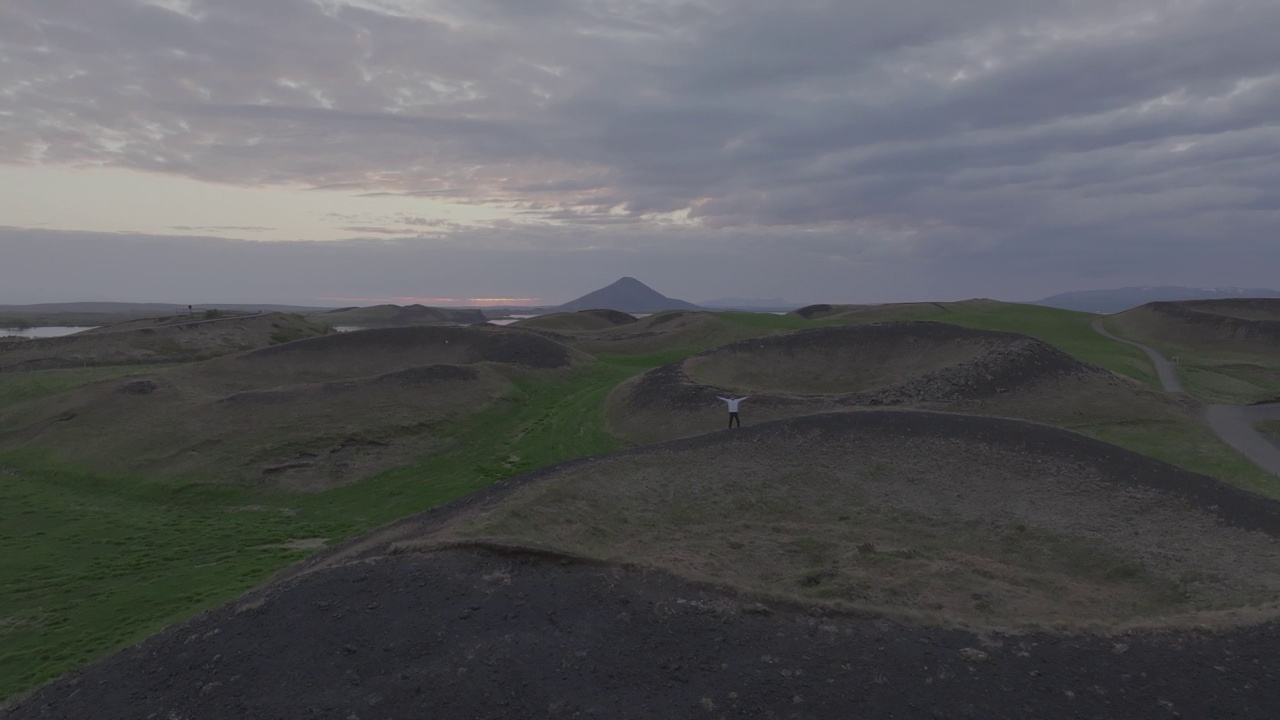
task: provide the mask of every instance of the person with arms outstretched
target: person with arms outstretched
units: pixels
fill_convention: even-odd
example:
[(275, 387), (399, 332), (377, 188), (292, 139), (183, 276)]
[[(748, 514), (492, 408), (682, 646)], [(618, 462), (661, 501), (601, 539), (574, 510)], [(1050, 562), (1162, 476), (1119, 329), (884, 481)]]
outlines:
[(736, 397), (723, 397), (717, 396), (717, 398), (727, 404), (729, 413), (729, 428), (733, 428), (736, 422), (739, 428), (741, 424), (738, 411), (739, 404), (750, 396)]

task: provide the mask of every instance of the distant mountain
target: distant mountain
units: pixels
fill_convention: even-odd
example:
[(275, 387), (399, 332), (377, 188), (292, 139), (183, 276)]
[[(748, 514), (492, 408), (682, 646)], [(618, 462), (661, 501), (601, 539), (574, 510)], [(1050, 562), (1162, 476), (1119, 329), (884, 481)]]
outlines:
[[(151, 303), (105, 302), (81, 302), (47, 303), (15, 305), (0, 305), (0, 312), (12, 313), (47, 314), (73, 313), (78, 314), (90, 313), (147, 315), (166, 314), (186, 311), (188, 304), (168, 303)], [(324, 307), (270, 304), (219, 303), (196, 303), (193, 308), (202, 310), (206, 309), (237, 310), (268, 312), (305, 313), (329, 309)]]
[(1129, 287), (1114, 289), (1063, 293), (1032, 302), (1033, 304), (1087, 312), (1113, 313), (1119, 312), (1151, 302), (1189, 300), (1236, 298), (1280, 298), (1280, 290), (1248, 288), (1192, 288), (1172, 286), (1142, 287)]
[(485, 322), (487, 318), (480, 310), (452, 308), (430, 307), (417, 304), (402, 306), (388, 304), (366, 307), (337, 308), (312, 315), (312, 319), (339, 326), (378, 326), (383, 327), (446, 323), (472, 324)]
[(781, 298), (718, 298), (712, 300), (708, 300), (701, 303), (702, 307), (724, 309), (780, 310), (790, 310), (800, 306), (796, 303), (791, 303)]
[(554, 308), (555, 311), (568, 311), (588, 309), (611, 309), (630, 313), (641, 312), (653, 312), (672, 309), (695, 310), (703, 310), (700, 306), (681, 300), (666, 297), (634, 278), (624, 277), (610, 285)]

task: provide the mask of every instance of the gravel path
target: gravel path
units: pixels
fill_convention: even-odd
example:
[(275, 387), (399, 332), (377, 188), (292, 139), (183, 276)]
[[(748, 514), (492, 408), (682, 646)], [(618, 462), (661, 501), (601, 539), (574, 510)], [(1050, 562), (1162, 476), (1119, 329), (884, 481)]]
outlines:
[(1202, 417), (1212, 430), (1225, 442), (1260, 467), (1274, 475), (1280, 476), (1280, 446), (1255, 429), (1255, 424), (1263, 420), (1280, 418), (1280, 402), (1263, 405), (1245, 406), (1223, 405), (1209, 405), (1202, 410)]
[[(1203, 407), (1200, 416), (1221, 440), (1239, 452), (1260, 468), (1274, 475), (1280, 476), (1280, 445), (1257, 431), (1254, 425), (1262, 420), (1280, 418), (1280, 403), (1245, 406), (1217, 404)], [(1168, 392), (1184, 393), (1185, 389), (1177, 375), (1175, 366), (1154, 349), (1145, 345), (1119, 337), (1107, 331), (1100, 317), (1092, 323), (1093, 329), (1106, 337), (1140, 349), (1151, 359), (1163, 389)]]
[(1140, 349), (1146, 354), (1153, 364), (1157, 372), (1158, 378), (1164, 390), (1168, 392), (1184, 393), (1185, 389), (1177, 375), (1175, 366), (1154, 349), (1145, 345), (1117, 336), (1109, 332), (1103, 325), (1103, 320), (1100, 318), (1093, 321), (1092, 326), (1095, 331), (1108, 338)]

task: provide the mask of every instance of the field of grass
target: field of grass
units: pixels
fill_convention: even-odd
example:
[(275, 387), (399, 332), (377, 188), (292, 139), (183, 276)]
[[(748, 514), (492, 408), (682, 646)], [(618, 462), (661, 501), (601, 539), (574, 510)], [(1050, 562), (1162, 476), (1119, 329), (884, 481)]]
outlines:
[(1081, 360), (1132, 378), (1152, 388), (1159, 388), (1154, 369), (1144, 354), (1135, 348), (1104, 338), (1090, 327), (1097, 316), (1092, 314), (1039, 306), (1015, 304), (997, 304), (966, 306), (959, 304), (955, 309), (930, 319), (976, 328), (1022, 333), (1047, 342)]
[(1226, 357), (1167, 346), (1159, 349), (1169, 357), (1176, 357), (1179, 374), (1189, 393), (1209, 403), (1244, 404), (1280, 401), (1280, 361), (1262, 356), (1240, 357)]
[(517, 390), (492, 408), (459, 424), (452, 431), (457, 440), (452, 450), (349, 486), (318, 494), (300, 495), (126, 477), (107, 477), (61, 465), (47, 458), (17, 452), (0, 456), (0, 680), (0, 698), (9, 697), (199, 611), (227, 601), (301, 557), (316, 538), (332, 543), (404, 516), (451, 500), (495, 481), (554, 462), (618, 449), (619, 443), (602, 432), (599, 411), (605, 392), (636, 370), (624, 365), (600, 362), (563, 381), (516, 381)]
[(1078, 359), (1132, 378), (1152, 388), (1159, 388), (1154, 369), (1144, 354), (1135, 348), (1103, 338), (1090, 327), (1098, 315), (1040, 306), (990, 301), (968, 301), (954, 303), (918, 303), (872, 308), (834, 316), (828, 319), (810, 321), (794, 316), (786, 316), (780, 320), (766, 320), (762, 322), (784, 324), (788, 327), (815, 327), (823, 324), (860, 323), (913, 320), (946, 322), (973, 328), (1021, 333), (1048, 342)]
[(1173, 363), (1188, 394), (1208, 403), (1235, 404), (1280, 401), (1280, 355), (1259, 349), (1259, 345), (1242, 345), (1223, 340), (1203, 339), (1207, 336), (1196, 334), (1196, 328), (1187, 331), (1180, 342), (1176, 323), (1160, 317), (1140, 316), (1131, 319), (1126, 313), (1106, 320), (1107, 328), (1115, 334), (1147, 345), (1158, 351)]
[(1187, 417), (1120, 424), (1067, 427), (1081, 433), (1198, 473), (1204, 474), (1267, 497), (1280, 499), (1280, 481), (1219, 440), (1203, 423)]
[(168, 366), (162, 365), (149, 365), (145, 367), (133, 366), (113, 366), (82, 368), (56, 369), (28, 372), (14, 372), (0, 373), (0, 407), (6, 406), (50, 396), (95, 382), (151, 372)]
[[(450, 427), (451, 449), (348, 486), (308, 495), (132, 477), (107, 476), (24, 451), (0, 455), (0, 699), (8, 697), (204, 609), (227, 601), (308, 553), (317, 539), (333, 543), (466, 494), (495, 481), (557, 462), (618, 449), (622, 444), (602, 430), (602, 399), (616, 384), (638, 372), (683, 358), (706, 347), (686, 345), (633, 354), (609, 354), (563, 378), (515, 378), (515, 390), (491, 407)], [(928, 318), (975, 327), (1023, 332), (1050, 342), (1078, 357), (1154, 385), (1154, 376), (1140, 352), (1096, 336), (1087, 326), (1094, 316), (1031, 306), (995, 305), (937, 311)], [(1095, 434), (1140, 451), (1145, 442), (1157, 456), (1200, 470), (1211, 467), (1247, 478), (1248, 464), (1239, 467), (1212, 448), (1189, 451), (1188, 435), (1170, 436), (1166, 428), (1103, 429)], [(140, 372), (136, 366), (0, 374), (0, 407), (49, 396), (88, 383)], [(770, 314), (722, 313), (728, 339), (832, 323)]]
[(1267, 420), (1257, 424), (1256, 428), (1263, 433), (1271, 436), (1278, 441), (1280, 441), (1280, 420)]

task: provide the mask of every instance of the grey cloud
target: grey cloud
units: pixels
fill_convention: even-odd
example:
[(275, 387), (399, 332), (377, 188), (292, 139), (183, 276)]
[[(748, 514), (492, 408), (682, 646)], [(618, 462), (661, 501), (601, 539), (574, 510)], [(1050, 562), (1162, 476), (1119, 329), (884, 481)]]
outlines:
[(181, 225), (171, 227), (172, 230), (187, 231), (222, 231), (237, 232), (268, 231), (275, 230), (278, 228), (262, 226), (236, 226), (232, 225), (214, 226), (191, 226)]
[(352, 233), (357, 236), (370, 234), (381, 235), (417, 235), (418, 231), (399, 228), (392, 228), (376, 226), (345, 226), (340, 228), (342, 231)]
[[(969, 258), (976, 278), (995, 264), (1020, 273), (1072, 267), (1082, 282), (1100, 275), (1093, 258), (1111, 255), (1122, 268), (1156, 247), (1167, 257), (1196, 258), (1207, 236), (1226, 251), (1254, 255), (1274, 241), (1280, 110), (1280, 6), (1270, 0), (1083, 0), (943, 2), (939, 0), (629, 2), (622, 0), (395, 0), (380, 10), (333, 0), (192, 0), (193, 17), (132, 0), (11, 0), (0, 12), (0, 162), (24, 162), (42, 146), (46, 163), (99, 162), (241, 184), (295, 183), (371, 196), (386, 194), (508, 204), (572, 237), (496, 224), (511, 237), (467, 235), (457, 227), (441, 227), (462, 241), (562, 252), (564, 244), (669, 253), (694, 241), (717, 253), (743, 248), (771, 258), (788, 244), (794, 254), (857, 263), (898, 252), (929, 268), (934, 256)], [(678, 233), (650, 228), (654, 215), (686, 211), (697, 224)], [(414, 223), (359, 218), (349, 227), (384, 235)]]

